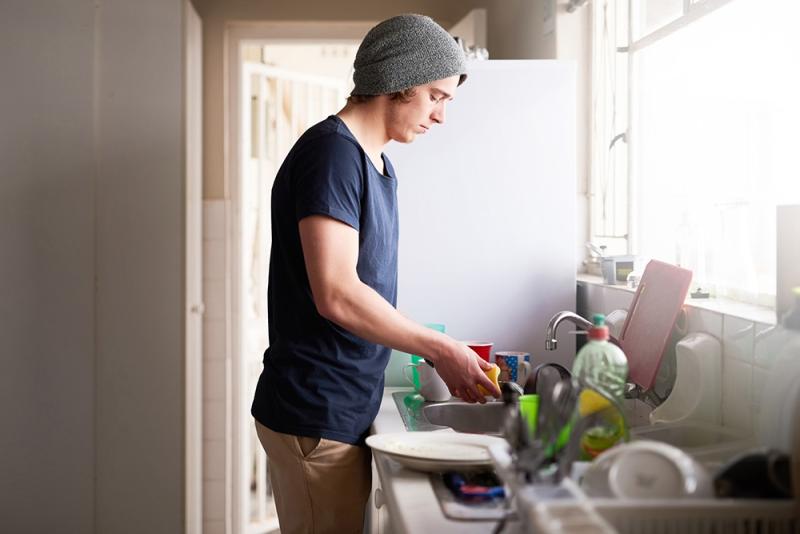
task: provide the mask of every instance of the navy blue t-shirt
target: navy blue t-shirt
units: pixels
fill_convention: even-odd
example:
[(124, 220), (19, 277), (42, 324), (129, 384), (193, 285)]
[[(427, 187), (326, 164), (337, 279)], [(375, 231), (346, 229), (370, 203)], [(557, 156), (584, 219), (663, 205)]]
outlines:
[(377, 169), (342, 121), (331, 115), (305, 132), (292, 148), (279, 170), (272, 189), (272, 245), (268, 288), (269, 346), (264, 355), (264, 368), (258, 382), (251, 411), (256, 420), (276, 432), (329, 439), (352, 444), (362, 443), (379, 408), (390, 349), (362, 339), (321, 316), (314, 304), (303, 255), (298, 226), (299, 220), (311, 215), (326, 215), (347, 224), (358, 231), (359, 247), (357, 270), (360, 280), (372, 288), (391, 304), (396, 306), (398, 223), (396, 177), (388, 158), (383, 156), (386, 176)]

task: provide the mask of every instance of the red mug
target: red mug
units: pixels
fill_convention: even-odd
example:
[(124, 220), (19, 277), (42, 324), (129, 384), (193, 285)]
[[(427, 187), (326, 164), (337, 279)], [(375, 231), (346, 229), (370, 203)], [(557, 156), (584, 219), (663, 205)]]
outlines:
[(490, 363), (491, 354), (491, 350), (493, 346), (493, 342), (479, 341), (464, 341), (463, 343), (473, 350), (482, 359)]

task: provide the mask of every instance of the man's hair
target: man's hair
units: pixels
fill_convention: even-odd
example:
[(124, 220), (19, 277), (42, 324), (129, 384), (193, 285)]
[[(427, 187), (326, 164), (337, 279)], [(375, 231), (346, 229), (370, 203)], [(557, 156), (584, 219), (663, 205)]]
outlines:
[[(412, 87), (388, 94), (390, 100), (398, 100), (403, 103), (408, 103), (417, 93), (416, 87)], [(347, 99), (348, 102), (354, 104), (360, 104), (368, 102), (375, 98), (377, 95), (350, 95)]]

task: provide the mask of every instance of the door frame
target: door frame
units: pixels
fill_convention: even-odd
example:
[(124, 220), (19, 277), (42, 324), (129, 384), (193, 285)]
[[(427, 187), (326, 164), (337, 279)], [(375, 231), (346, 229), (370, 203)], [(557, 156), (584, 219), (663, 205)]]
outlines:
[(339, 41), (346, 42), (358, 41), (374, 26), (375, 21), (332, 22), (311, 21), (307, 22), (231, 22), (226, 26), (224, 68), (225, 77), (224, 100), (224, 176), (230, 209), (227, 227), (227, 276), (230, 282), (230, 298), (231, 396), (230, 422), (232, 451), (231, 501), (232, 529), (234, 533), (245, 533), (248, 525), (249, 491), (248, 437), (252, 421), (249, 410), (252, 399), (246, 397), (247, 377), (240, 353), (244, 333), (241, 314), (243, 281), (240, 276), (242, 265), (242, 189), (240, 164), (243, 158), (240, 134), (242, 108), (241, 63), (243, 46), (254, 41), (296, 43), (320, 41), (331, 42)]
[(183, 0), (183, 47), (182, 51), (184, 108), (183, 113), (183, 125), (185, 189), (185, 305), (184, 316), (185, 358), (184, 366), (185, 378), (185, 489), (184, 493), (185, 533), (190, 534), (202, 531), (203, 507), (203, 450), (202, 435), (203, 403), (202, 391), (203, 385), (203, 316), (204, 310), (202, 284), (203, 263), (202, 242), (203, 223), (202, 218), (202, 148), (202, 21), (189, 0)]

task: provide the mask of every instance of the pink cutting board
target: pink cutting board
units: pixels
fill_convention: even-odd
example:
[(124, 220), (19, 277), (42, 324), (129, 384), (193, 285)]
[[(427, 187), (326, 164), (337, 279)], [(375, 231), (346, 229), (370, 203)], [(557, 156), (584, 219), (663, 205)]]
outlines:
[(651, 260), (646, 267), (631, 305), (619, 339), (622, 349), (628, 358), (629, 370), (629, 380), (647, 390), (652, 388), (664, 353), (672, 331), (689, 289), (692, 277), (692, 271), (655, 260)]

